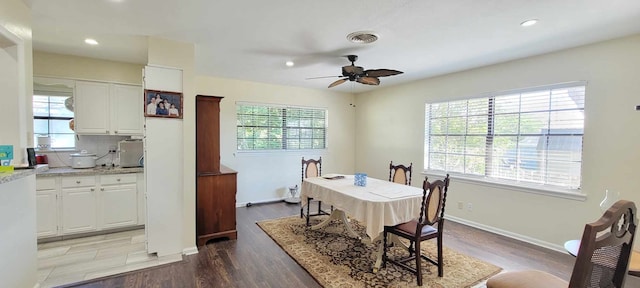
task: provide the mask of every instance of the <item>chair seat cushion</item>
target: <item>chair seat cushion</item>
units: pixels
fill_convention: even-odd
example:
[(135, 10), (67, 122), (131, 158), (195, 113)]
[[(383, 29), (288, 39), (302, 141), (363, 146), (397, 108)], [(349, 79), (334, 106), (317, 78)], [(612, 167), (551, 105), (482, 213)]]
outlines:
[(487, 280), (486, 285), (487, 288), (555, 288), (567, 288), (569, 283), (558, 277), (545, 272), (534, 270), (527, 270), (525, 271), (521, 271), (507, 272), (496, 275)]
[[(414, 219), (408, 222), (400, 224), (396, 226), (396, 229), (401, 230), (407, 233), (412, 235), (415, 234), (416, 229), (418, 224), (418, 221)], [(423, 226), (421, 232), (421, 236), (432, 234), (437, 232), (437, 229), (431, 226), (427, 225)]]

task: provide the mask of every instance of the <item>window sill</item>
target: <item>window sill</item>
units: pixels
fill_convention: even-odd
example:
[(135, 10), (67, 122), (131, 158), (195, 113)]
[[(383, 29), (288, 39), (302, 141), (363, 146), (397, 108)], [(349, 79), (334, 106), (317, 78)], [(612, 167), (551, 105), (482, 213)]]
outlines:
[[(466, 183), (501, 189), (513, 190), (512, 191), (529, 193), (554, 197), (580, 201), (584, 201), (587, 199), (587, 195), (583, 194), (580, 189), (566, 189), (559, 187), (553, 187), (553, 186), (522, 182), (512, 182), (496, 179), (492, 179), (485, 177), (477, 177), (454, 173), (449, 173), (451, 177)], [(441, 171), (423, 171), (423, 175), (435, 176), (439, 178), (443, 178), (447, 175)]]

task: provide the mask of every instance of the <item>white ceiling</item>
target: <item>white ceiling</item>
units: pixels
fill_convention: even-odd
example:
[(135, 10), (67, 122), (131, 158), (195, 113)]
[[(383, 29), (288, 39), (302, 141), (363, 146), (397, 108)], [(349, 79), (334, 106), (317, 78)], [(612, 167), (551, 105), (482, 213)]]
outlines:
[[(311, 77), (341, 75), (340, 67), (349, 64), (344, 55), (355, 54), (360, 56), (356, 64), (367, 69), (387, 68), (404, 71), (402, 75), (380, 78), (382, 87), (582, 45), (640, 32), (640, 1), (636, 0), (456, 0), (444, 1), (422, 0), (314, 0), (237, 0), (231, 1), (199, 0), (23, 0), (31, 5), (33, 13), (33, 44), (35, 50), (112, 60), (146, 64), (147, 36), (151, 36), (186, 42), (195, 43), (197, 74), (284, 85), (323, 89), (336, 79), (304, 79)], [(346, 34), (362, 30), (375, 31), (381, 38), (373, 44), (355, 44), (346, 40)], [(378, 88), (352, 81), (330, 89), (356, 93)], [(539, 24), (522, 28), (519, 23), (532, 18), (539, 19)], [(88, 36), (100, 42), (100, 46), (88, 46), (83, 41)], [(291, 59), (297, 64), (290, 68), (283, 64)]]

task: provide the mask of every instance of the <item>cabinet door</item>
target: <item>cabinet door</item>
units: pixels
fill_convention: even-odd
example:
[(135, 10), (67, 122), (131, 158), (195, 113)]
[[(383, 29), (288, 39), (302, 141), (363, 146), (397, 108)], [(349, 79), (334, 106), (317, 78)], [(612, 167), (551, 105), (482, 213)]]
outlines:
[(62, 232), (66, 234), (95, 231), (97, 227), (96, 223), (96, 189), (93, 187), (83, 187), (79, 188), (62, 189)]
[(111, 89), (111, 126), (113, 134), (124, 135), (143, 135), (143, 94), (141, 86), (112, 84)]
[(105, 229), (136, 225), (138, 212), (137, 205), (137, 187), (135, 183), (134, 184), (118, 185), (106, 185), (100, 188), (101, 197), (100, 195), (101, 228)]
[(57, 196), (56, 190), (40, 190), (36, 192), (37, 233), (37, 237), (43, 237), (56, 236), (58, 233), (58, 225), (57, 221), (58, 217)]
[(76, 81), (76, 86), (74, 98), (75, 130), (77, 134), (110, 134), (110, 128), (109, 119), (110, 117), (109, 111), (110, 99), (110, 89), (108, 83), (103, 83), (83, 81)]

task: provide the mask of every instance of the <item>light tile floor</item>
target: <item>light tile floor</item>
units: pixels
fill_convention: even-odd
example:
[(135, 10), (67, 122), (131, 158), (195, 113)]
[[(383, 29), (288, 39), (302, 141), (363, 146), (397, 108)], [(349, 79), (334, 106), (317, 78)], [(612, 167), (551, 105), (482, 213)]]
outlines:
[(158, 258), (155, 254), (146, 254), (144, 229), (133, 230), (103, 235), (38, 244), (38, 281), (42, 287), (47, 288), (121, 273), (182, 260), (180, 255), (175, 255)]

